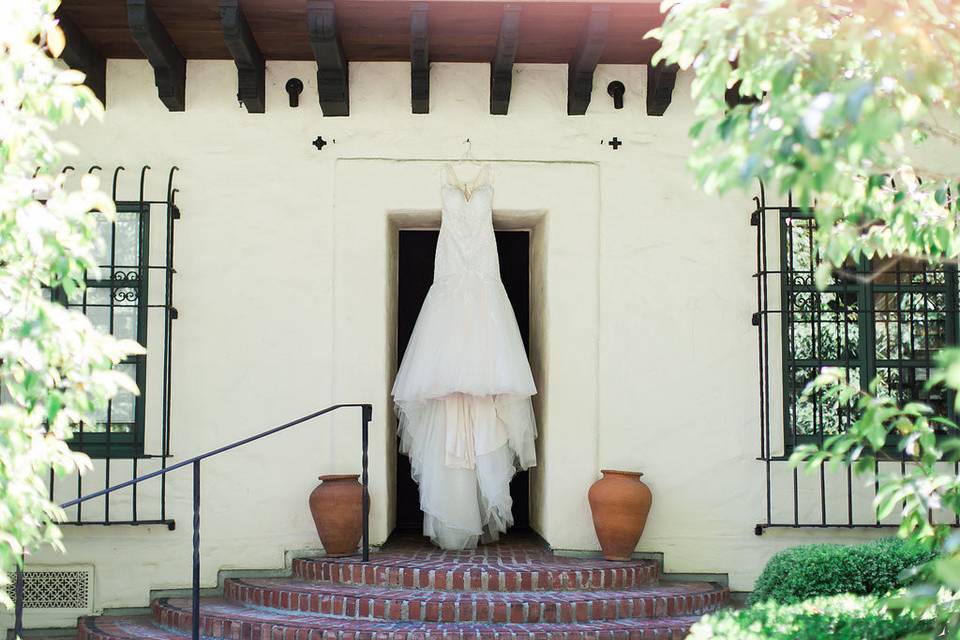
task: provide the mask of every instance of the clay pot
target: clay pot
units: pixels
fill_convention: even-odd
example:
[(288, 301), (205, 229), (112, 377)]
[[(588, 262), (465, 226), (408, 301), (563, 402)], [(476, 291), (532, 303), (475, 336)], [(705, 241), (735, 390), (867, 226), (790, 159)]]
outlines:
[(323, 475), (319, 477), (321, 483), (309, 495), (309, 504), (319, 537), (327, 556), (344, 556), (356, 553), (362, 534), (362, 512), (363, 488), (359, 481), (359, 475)]
[(625, 561), (630, 559), (644, 529), (652, 501), (652, 495), (648, 486), (639, 479), (643, 473), (611, 470), (602, 470), (603, 477), (592, 485), (588, 493), (595, 528), (605, 560)]

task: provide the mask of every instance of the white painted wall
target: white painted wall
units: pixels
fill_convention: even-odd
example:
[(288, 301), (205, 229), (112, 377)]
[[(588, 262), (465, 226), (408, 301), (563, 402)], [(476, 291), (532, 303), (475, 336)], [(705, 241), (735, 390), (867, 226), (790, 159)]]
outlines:
[[(421, 221), (437, 218), (437, 161), (458, 157), (468, 136), (476, 156), (494, 162), (502, 188), (495, 200), (499, 224), (533, 219), (534, 366), (541, 388), (542, 467), (533, 476), (534, 523), (554, 548), (597, 549), (585, 493), (601, 467), (641, 470), (654, 493), (653, 509), (639, 550), (664, 552), (666, 571), (729, 573), (732, 589), (748, 590), (768, 557), (777, 549), (805, 542), (860, 539), (870, 533), (774, 531), (755, 538), (753, 528), (764, 516), (764, 474), (759, 462), (756, 331), (749, 322), (754, 308), (754, 231), (748, 224), (751, 203), (747, 193), (716, 201), (697, 192), (685, 168), (692, 111), (684, 76), (665, 117), (645, 116), (645, 68), (603, 65), (597, 70), (593, 102), (586, 116), (567, 117), (565, 65), (518, 65), (508, 117), (488, 115), (488, 66), (476, 64), (434, 64), (429, 115), (410, 115), (408, 64), (356, 63), (350, 67), (351, 117), (323, 119), (316, 97), (314, 64), (270, 63), (267, 68), (267, 114), (251, 115), (235, 103), (236, 75), (232, 62), (189, 62), (186, 113), (168, 113), (157, 98), (151, 70), (143, 61), (109, 61), (107, 121), (68, 132), (84, 153), (72, 165), (151, 165), (147, 193), (162, 193), (170, 165), (179, 165), (176, 302), (172, 449), (176, 461), (338, 401), (375, 402), (371, 459), (374, 542), (383, 542), (391, 525), (392, 423), (388, 400), (391, 342), (392, 235), (406, 213)], [(208, 463), (203, 469), (203, 584), (213, 586), (219, 569), (282, 567), (285, 551), (319, 546), (305, 502), (318, 474), (359, 469), (354, 418), (313, 423)], [(190, 578), (190, 476), (181, 473), (168, 488), (168, 510), (179, 522), (176, 532), (156, 527), (68, 528), (66, 557), (43, 551), (30, 564), (95, 564), (95, 609), (147, 605), (150, 590), (186, 587)], [(283, 84), (294, 75), (307, 84), (298, 109), (289, 109)], [(614, 78), (627, 84), (626, 107), (616, 112), (604, 88)], [(135, 198), (135, 178), (129, 171), (118, 197)], [(309, 143), (319, 134), (331, 143), (320, 152)], [(603, 143), (615, 135), (625, 143), (617, 152)], [(130, 472), (116, 462), (115, 478)]]

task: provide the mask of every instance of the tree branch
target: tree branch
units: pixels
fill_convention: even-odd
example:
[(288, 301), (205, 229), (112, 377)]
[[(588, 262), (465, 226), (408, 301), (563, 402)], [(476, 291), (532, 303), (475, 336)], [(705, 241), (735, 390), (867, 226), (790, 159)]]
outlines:
[(935, 122), (922, 122), (917, 125), (918, 129), (929, 135), (944, 139), (956, 146), (960, 146), (960, 134)]

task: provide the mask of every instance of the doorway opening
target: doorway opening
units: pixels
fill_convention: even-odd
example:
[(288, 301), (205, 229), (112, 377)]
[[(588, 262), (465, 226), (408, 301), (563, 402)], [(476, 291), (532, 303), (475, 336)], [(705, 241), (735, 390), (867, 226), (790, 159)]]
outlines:
[[(433, 281), (434, 259), (439, 234), (439, 230), (400, 230), (398, 248), (397, 325), (397, 343), (398, 363), (404, 353), (426, 295)], [(525, 349), (529, 356), (530, 331), (530, 232), (525, 230), (495, 231), (498, 249), (501, 278), (515, 314)], [(398, 451), (396, 469), (396, 533), (414, 533), (422, 530), (423, 515), (419, 505), (419, 490), (411, 475), (409, 459)], [(525, 532), (530, 531), (529, 472), (521, 471), (515, 475), (510, 487), (515, 524), (510, 531)]]

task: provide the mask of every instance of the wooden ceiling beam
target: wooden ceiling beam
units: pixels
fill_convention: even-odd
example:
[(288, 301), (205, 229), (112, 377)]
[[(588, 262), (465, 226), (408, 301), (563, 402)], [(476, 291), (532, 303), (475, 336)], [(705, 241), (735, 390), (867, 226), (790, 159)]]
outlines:
[(663, 116), (672, 101), (672, 96), (679, 68), (676, 64), (668, 65), (661, 62), (656, 65), (647, 65), (647, 94), (646, 99), (647, 115), (654, 116)]
[(150, 0), (127, 0), (127, 15), (129, 27), (134, 40), (145, 55), (153, 68), (159, 97), (170, 111), (185, 111), (185, 78), (186, 62), (166, 30), (155, 14), (150, 4)]
[(330, 0), (308, 0), (307, 7), (308, 30), (310, 45), (317, 64), (317, 82), (320, 104), (324, 116), (349, 116), (349, 87), (348, 64), (337, 27), (334, 2)]
[(571, 60), (568, 65), (568, 115), (584, 115), (591, 100), (592, 94), (594, 72), (605, 47), (610, 20), (610, 7), (605, 4), (592, 5), (586, 28)]
[(508, 4), (504, 6), (495, 53), (490, 65), (490, 113), (496, 115), (507, 115), (512, 87), (513, 66), (519, 44), (520, 28), (521, 6), (517, 4)]
[(240, 0), (219, 0), (220, 24), (226, 44), (235, 62), (238, 73), (238, 87), (237, 98), (245, 107), (249, 113), (265, 113), (265, 59), (257, 45), (240, 4)]
[(411, 73), (411, 98), (412, 112), (416, 114), (424, 114), (429, 113), (430, 93), (430, 74), (428, 30), (428, 6), (426, 2), (416, 2), (411, 5), (410, 12), (410, 51)]
[[(575, 0), (425, 0), (429, 8), (430, 62), (465, 62), (489, 64), (494, 58), (505, 3), (522, 6), (522, 35), (514, 63), (570, 63), (593, 4), (609, 4), (611, 12), (609, 31), (600, 64), (646, 64), (657, 47), (655, 40), (644, 40), (645, 33), (663, 23), (657, 0), (609, 0), (605, 3)], [(337, 33), (348, 61), (410, 61), (410, 3), (424, 0), (335, 0)], [(262, 55), (269, 61), (314, 61), (307, 29), (307, 0), (239, 0)], [(185, 58), (192, 60), (232, 60), (219, 23), (218, 0), (151, 0), (151, 5)], [(141, 59), (145, 57), (131, 36), (126, 15), (126, 0), (65, 0), (61, 11), (72, 19), (99, 52), (108, 59)]]
[(90, 42), (76, 24), (59, 10), (56, 16), (67, 43), (60, 57), (70, 68), (83, 72), (86, 76), (84, 84), (91, 89), (101, 103), (106, 104), (106, 59)]

